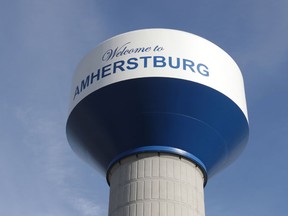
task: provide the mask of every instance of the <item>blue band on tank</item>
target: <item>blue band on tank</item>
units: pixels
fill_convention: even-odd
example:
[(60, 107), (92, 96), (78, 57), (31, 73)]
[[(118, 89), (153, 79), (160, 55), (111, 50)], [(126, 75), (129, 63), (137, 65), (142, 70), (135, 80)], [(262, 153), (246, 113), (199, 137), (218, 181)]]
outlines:
[(116, 156), (109, 164), (107, 171), (106, 178), (109, 185), (108, 176), (109, 171), (115, 163), (126, 157), (137, 154), (151, 152), (157, 152), (168, 153), (180, 156), (192, 161), (200, 168), (204, 176), (204, 186), (206, 185), (207, 181), (207, 170), (205, 166), (202, 162), (202, 161), (192, 154), (178, 148), (171, 147), (165, 146), (143, 146), (145, 147), (141, 147), (130, 150), (122, 153)]
[(166, 152), (187, 158), (195, 162), (209, 178), (232, 163), (243, 150), (247, 142), (249, 131), (248, 121), (241, 109), (227, 96), (207, 86), (186, 80), (158, 77), (147, 77), (122, 81), (104, 87), (92, 93), (79, 102), (69, 115), (66, 129), (67, 137), (72, 149), (88, 161), (105, 172), (118, 160), (127, 156), (143, 152)]

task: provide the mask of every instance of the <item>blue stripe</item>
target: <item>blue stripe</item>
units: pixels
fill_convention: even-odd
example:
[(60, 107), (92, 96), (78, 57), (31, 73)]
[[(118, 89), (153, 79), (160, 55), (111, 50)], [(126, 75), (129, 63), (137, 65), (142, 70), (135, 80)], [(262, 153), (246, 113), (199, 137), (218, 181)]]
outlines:
[(108, 177), (109, 171), (115, 163), (128, 156), (134, 155), (137, 154), (150, 152), (165, 153), (169, 153), (175, 155), (179, 155), (177, 156), (183, 157), (190, 160), (196, 164), (201, 169), (204, 176), (204, 185), (206, 185), (207, 181), (207, 171), (205, 166), (202, 162), (201, 160), (200, 160), (196, 157), (188, 152), (184, 151), (180, 149), (175, 148), (166, 146), (145, 146), (139, 148), (133, 149), (129, 151), (124, 152), (117, 156), (112, 160), (108, 166), (107, 177), (107, 181), (109, 184)]
[(206, 167), (208, 178), (234, 161), (244, 148), (248, 138), (248, 122), (240, 108), (230, 99), (218, 91), (203, 85), (189, 81), (169, 78), (140, 78), (120, 82), (109, 85), (94, 92), (82, 100), (72, 111), (67, 122), (67, 137), (72, 148), (80, 155), (84, 155), (85, 159), (92, 158), (92, 163), (96, 164), (106, 171), (110, 164), (127, 152), (135, 152), (148, 146), (160, 151), (167, 147), (178, 149), (188, 153), (197, 159), (199, 166)]

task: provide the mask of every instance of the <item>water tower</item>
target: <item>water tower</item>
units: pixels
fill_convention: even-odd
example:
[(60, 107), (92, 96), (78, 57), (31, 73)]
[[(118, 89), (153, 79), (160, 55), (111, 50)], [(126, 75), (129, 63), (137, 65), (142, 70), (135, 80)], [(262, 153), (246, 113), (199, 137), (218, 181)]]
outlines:
[(87, 55), (79, 64), (74, 77), (69, 115), (67, 122), (67, 136), (72, 149), (83, 158), (105, 171), (110, 190), (109, 216), (186, 216), (190, 215), (205, 216), (203, 188), (210, 177), (233, 162), (241, 152), (247, 143), (249, 131), (243, 80), (240, 70), (231, 57), (220, 48), (207, 40), (192, 34), (180, 31), (167, 29), (145, 29), (122, 34), (105, 41)]

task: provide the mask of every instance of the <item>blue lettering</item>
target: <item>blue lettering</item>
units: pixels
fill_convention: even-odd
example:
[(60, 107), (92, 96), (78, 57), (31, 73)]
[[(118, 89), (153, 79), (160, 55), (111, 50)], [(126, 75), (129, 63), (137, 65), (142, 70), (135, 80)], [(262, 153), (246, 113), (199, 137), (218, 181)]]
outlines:
[(173, 65), (172, 57), (169, 57), (169, 65), (171, 68), (178, 69), (180, 66), (180, 58), (176, 58), (176, 65)]
[(96, 74), (95, 75), (93, 71), (91, 74), (90, 84), (92, 84), (95, 78), (97, 78), (97, 82), (100, 78), (100, 69), (98, 69)]
[[(110, 75), (127, 70), (133, 70), (138, 68), (140, 63), (140, 58), (143, 62), (143, 65), (140, 67), (147, 68), (149, 63), (149, 67), (160, 68), (168, 67), (170, 68), (177, 69), (182, 68), (185, 72), (186, 70), (199, 73), (200, 75), (208, 77), (210, 73), (208, 66), (202, 63), (196, 64), (192, 61), (188, 59), (181, 59), (183, 58), (168, 56), (170, 57), (160, 56), (142, 56), (138, 58), (134, 57), (130, 58), (126, 61), (124, 60), (120, 60), (110, 64), (106, 65), (91, 73), (77, 85), (75, 89), (74, 94), (73, 100), (83, 91), (95, 82)], [(117, 57), (117, 54), (121, 55), (130, 54), (130, 51), (123, 46), (118, 49), (118, 48), (114, 51), (111, 50), (111, 53), (107, 51), (104, 57), (108, 59), (115, 57)], [(139, 51), (134, 48), (133, 52), (143, 52), (143, 50)], [(148, 50), (151, 48), (145, 48)], [(128, 43), (124, 44), (127, 45)]]
[[(121, 46), (119, 50), (120, 50), (118, 53), (118, 47), (116, 48), (115, 52), (115, 54), (117, 50), (116, 58), (117, 57), (118, 57), (126, 54), (127, 44), (131, 43), (132, 42), (127, 42), (127, 43)], [(124, 48), (123, 49), (123, 50), (120, 49)], [(115, 55), (112, 57), (113, 58)]]
[(121, 71), (125, 71), (125, 68), (124, 70), (123, 66), (125, 63), (126, 62), (122, 60), (120, 61), (114, 62), (113, 69), (113, 73), (116, 73), (116, 69), (120, 69)]
[(139, 57), (139, 59), (143, 59), (144, 61), (144, 68), (147, 68), (147, 59), (151, 58), (151, 56), (142, 56), (144, 57)]
[(126, 68), (129, 70), (136, 69), (138, 66), (137, 60), (139, 59), (135, 58), (130, 58), (130, 60), (129, 58), (127, 62), (128, 66)]
[(186, 59), (183, 59), (183, 70), (186, 70), (187, 67), (190, 68), (191, 71), (194, 72), (195, 72), (193, 68), (194, 64), (194, 62), (190, 60)]
[(84, 81), (83, 79), (81, 82), (80, 92), (82, 92), (85, 88), (89, 86), (90, 76), (89, 74)]
[[(114, 57), (115, 53), (114, 51), (114, 55), (113, 52), (113, 51), (114, 50), (110, 49), (106, 51), (102, 57), (102, 61), (108, 61), (110, 59)], [(113, 57), (111, 56), (113, 55)]]
[(111, 67), (110, 69), (111, 64), (109, 64), (105, 66), (102, 68), (102, 78), (107, 76), (111, 74), (110, 72), (108, 73), (106, 72), (110, 71)]
[(209, 76), (209, 74), (208, 67), (205, 65), (200, 63), (200, 64), (197, 65), (197, 70), (201, 75), (205, 76)]
[(161, 56), (154, 56), (153, 61), (154, 59), (153, 64), (153, 66), (156, 67), (165, 67), (166, 66), (165, 57)]
[(80, 94), (79, 87), (77, 86), (75, 90), (74, 96), (73, 99), (74, 100), (77, 95)]

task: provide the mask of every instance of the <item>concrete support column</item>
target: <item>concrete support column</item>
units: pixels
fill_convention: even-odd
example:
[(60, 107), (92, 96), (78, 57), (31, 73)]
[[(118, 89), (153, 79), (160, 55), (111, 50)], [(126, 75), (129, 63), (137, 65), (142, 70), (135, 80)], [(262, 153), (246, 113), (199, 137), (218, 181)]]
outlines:
[(205, 216), (204, 203), (204, 192), (203, 188), (204, 178), (202, 171), (192, 162), (184, 158), (174, 155), (163, 153), (142, 153), (137, 155), (129, 156), (113, 166), (108, 176), (108, 180), (110, 184), (109, 216)]

